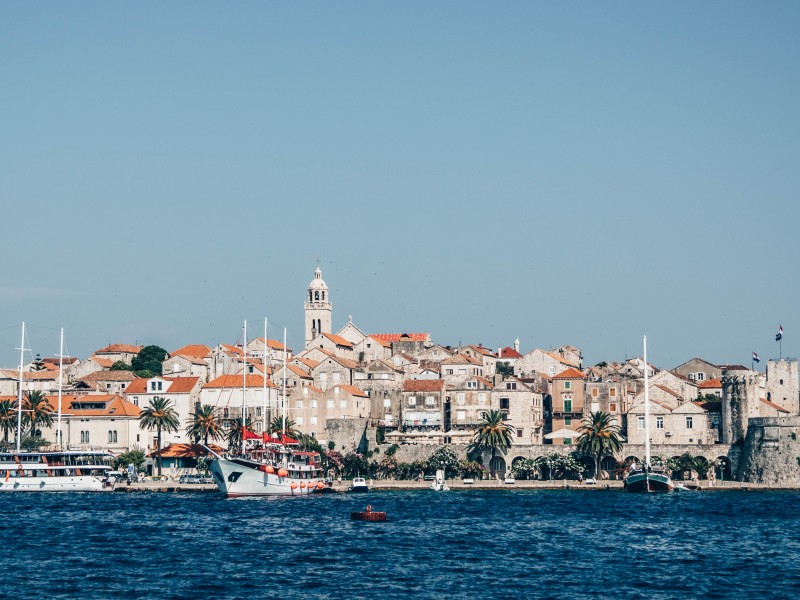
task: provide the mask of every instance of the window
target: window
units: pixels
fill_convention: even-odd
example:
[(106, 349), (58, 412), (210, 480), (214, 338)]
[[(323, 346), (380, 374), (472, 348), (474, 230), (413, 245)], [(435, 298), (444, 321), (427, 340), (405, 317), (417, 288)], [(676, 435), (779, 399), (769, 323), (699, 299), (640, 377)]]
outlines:
[(656, 428), (659, 429), (663, 429), (664, 427), (664, 423), (663, 416), (656, 416)]
[(450, 375), (454, 374), (454, 373), (453, 369), (446, 369), (446, 374)]
[(334, 406), (334, 401), (333, 399), (329, 399), (328, 401), (327, 399), (327, 408), (333, 408)]
[(310, 405), (312, 409), (316, 409), (318, 404), (317, 400), (311, 400), (310, 403)]
[(549, 367), (549, 374), (553, 375), (556, 373), (556, 369), (554, 366), (550, 366), (552, 367)]
[(686, 416), (686, 428), (688, 429), (692, 429), (693, 427), (693, 417), (691, 416)]
[(408, 399), (408, 405), (411, 406), (415, 406), (416, 404), (416, 397), (414, 396), (410, 396)]
[(516, 390), (517, 388), (517, 383), (515, 382), (506, 382), (506, 390)]
[(315, 416), (311, 416), (310, 419), (310, 425), (317, 425), (317, 417)]
[(478, 386), (477, 381), (473, 380), (467, 382), (467, 388), (470, 389), (477, 389)]
[(571, 382), (569, 381), (565, 381), (564, 384), (564, 389), (566, 390), (570, 390), (571, 388)]
[(261, 417), (262, 415), (262, 408), (260, 407), (256, 407), (256, 417)]
[(110, 383), (106, 383), (106, 387), (107, 389), (111, 389), (111, 385)]
[(479, 393), (478, 396), (478, 400), (480, 405), (485, 405), (486, 401), (486, 394), (484, 393)]
[(613, 398), (614, 397), (616, 397), (616, 388), (611, 388), (609, 391), (609, 396)]
[(154, 381), (150, 383), (151, 389), (151, 391), (156, 391), (156, 382)]
[(302, 400), (297, 400), (296, 403), (296, 409), (301, 409), (303, 408), (303, 404)]
[(464, 421), (466, 417), (466, 412), (462, 410), (460, 410), (456, 412), (456, 417), (457, 421)]
[(509, 410), (510, 401), (509, 398), (505, 397), (501, 397), (500, 400), (500, 409), (503, 410)]
[(523, 430), (518, 428), (516, 431), (517, 436), (518, 438), (522, 438), (523, 436)]
[(434, 396), (427, 396), (425, 400), (425, 405), (428, 406), (435, 406), (435, 400)]
[(599, 390), (597, 388), (593, 388), (592, 391), (592, 397), (597, 398), (599, 394)]
[(564, 445), (572, 445), (572, 438), (564, 438)]
[(341, 401), (340, 399), (340, 408), (342, 409), (346, 409), (347, 407), (347, 403), (346, 399), (342, 399)]
[(699, 381), (704, 381), (706, 378), (706, 374), (703, 372), (698, 372), (696, 375), (696, 380)]
[(113, 433), (110, 429), (108, 432), (108, 441), (109, 443), (113, 442)]
[(564, 402), (564, 412), (571, 413), (572, 411), (572, 399), (570, 398), (565, 398), (563, 402)]
[(644, 430), (645, 428), (645, 420), (644, 416), (639, 416), (638, 419), (638, 429), (640, 430)]
[(458, 405), (463, 406), (465, 401), (465, 395), (463, 392), (457, 394), (457, 401)]
[(385, 398), (383, 402), (384, 407), (390, 407), (391, 405), (391, 401), (389, 398)]
[(302, 426), (304, 423), (304, 419), (302, 416), (298, 416), (297, 419), (297, 424), (298, 426)]
[(615, 403), (611, 403), (609, 406), (609, 411), (613, 413), (617, 411), (617, 406)]
[(336, 372), (334, 374), (333, 372), (332, 379), (334, 385), (335, 385), (339, 384), (340, 380), (340, 373)]
[(564, 423), (565, 427), (568, 427), (572, 425), (572, 418), (570, 417), (565, 417), (564, 419)]
[(157, 389), (158, 391), (162, 391), (162, 383), (163, 382), (159, 381), (157, 383)]

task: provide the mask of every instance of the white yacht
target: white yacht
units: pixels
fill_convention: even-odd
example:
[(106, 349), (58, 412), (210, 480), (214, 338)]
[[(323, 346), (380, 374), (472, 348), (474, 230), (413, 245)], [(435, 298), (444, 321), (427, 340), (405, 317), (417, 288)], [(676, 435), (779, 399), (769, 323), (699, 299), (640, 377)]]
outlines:
[(348, 488), (348, 492), (357, 493), (365, 492), (369, 492), (370, 488), (365, 478), (361, 477), (354, 477), (351, 484)]
[(444, 470), (437, 470), (436, 475), (434, 480), (431, 484), (430, 488), (435, 491), (449, 491), (449, 488), (446, 483)]
[(77, 451), (29, 452), (0, 453), (0, 492), (9, 492), (94, 491), (111, 491), (115, 484), (108, 475), (112, 468), (113, 454), (101, 451)]

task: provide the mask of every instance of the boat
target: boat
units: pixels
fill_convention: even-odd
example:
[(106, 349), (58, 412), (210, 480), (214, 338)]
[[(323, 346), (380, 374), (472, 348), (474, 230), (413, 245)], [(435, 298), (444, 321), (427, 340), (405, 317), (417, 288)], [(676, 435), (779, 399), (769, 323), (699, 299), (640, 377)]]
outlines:
[(443, 470), (436, 470), (436, 476), (430, 487), (434, 491), (449, 491), (445, 478), (445, 474)]
[(370, 488), (365, 478), (361, 477), (354, 477), (349, 487), (348, 488), (348, 492), (356, 493), (360, 493), (369, 492)]
[(646, 335), (643, 339), (644, 383), (645, 431), (645, 459), (643, 464), (634, 463), (624, 481), (624, 489), (629, 492), (642, 492), (646, 493), (659, 492), (669, 492), (674, 490), (674, 485), (667, 471), (661, 466), (651, 465), (650, 444), (649, 409), (649, 390)]
[(382, 511), (373, 511), (371, 505), (367, 505), (365, 511), (359, 511), (351, 512), (351, 520), (367, 521), (372, 522), (382, 522), (387, 520), (387, 513)]
[(276, 438), (264, 434), (264, 443), (240, 456), (225, 456), (206, 447), (207, 451), (213, 457), (208, 466), (221, 493), (228, 497), (289, 495), (294, 496), (308, 495), (322, 490), (325, 486), (323, 481), (320, 456), (317, 452), (302, 451), (297, 441), (283, 434)]
[(53, 492), (62, 491), (85, 492), (110, 491), (114, 489), (115, 479), (109, 475), (114, 457), (110, 452), (101, 451), (66, 450), (68, 451), (18, 452), (0, 453), (0, 492)]

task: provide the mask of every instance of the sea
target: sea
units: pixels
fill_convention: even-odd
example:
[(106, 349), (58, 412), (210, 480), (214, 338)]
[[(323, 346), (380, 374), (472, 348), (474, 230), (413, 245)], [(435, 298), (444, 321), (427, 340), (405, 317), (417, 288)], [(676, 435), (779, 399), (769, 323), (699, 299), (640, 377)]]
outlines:
[[(226, 499), (215, 493), (108, 493), (0, 494), (3, 567), (0, 577), (0, 598), (305, 598), (719, 598), (794, 598), (800, 591), (800, 492), (748, 491), (701, 492), (643, 495), (611, 490), (504, 490), (376, 491), (365, 494), (334, 494), (292, 498)], [(349, 514), (368, 505), (389, 515), (384, 523), (352, 521)]]

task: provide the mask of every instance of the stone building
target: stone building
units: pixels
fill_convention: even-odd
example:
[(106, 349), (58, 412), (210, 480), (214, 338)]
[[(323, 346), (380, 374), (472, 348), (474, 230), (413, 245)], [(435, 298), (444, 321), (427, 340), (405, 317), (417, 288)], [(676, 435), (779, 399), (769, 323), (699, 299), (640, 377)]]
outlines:
[[(577, 430), (584, 414), (585, 406), (585, 377), (582, 372), (574, 368), (569, 368), (553, 377), (552, 382), (551, 400), (552, 404), (551, 411), (552, 416), (551, 433), (545, 435), (545, 439), (551, 440), (553, 444), (571, 444), (575, 442), (578, 436)], [(576, 432), (573, 436), (569, 431)]]
[(789, 416), (800, 415), (800, 392), (798, 388), (798, 360), (791, 358), (784, 359), (772, 359), (766, 362), (766, 399), (787, 410)]
[(421, 432), (436, 431), (442, 432), (444, 413), (444, 407), (446, 399), (446, 389), (444, 380), (405, 380), (402, 389), (402, 408), (401, 421), (404, 431), (408, 432), (413, 431)]
[[(444, 430), (468, 431), (472, 432), (481, 420), (483, 413), (489, 411), (492, 407), (491, 391), (493, 386), (491, 382), (480, 376), (474, 375), (468, 377), (459, 383), (447, 388), (447, 395), (450, 403), (449, 419), (445, 419)], [(445, 417), (449, 416), (446, 411)]]
[(491, 389), (491, 405), (493, 409), (498, 409), (507, 414), (507, 422), (514, 427), (514, 445), (542, 444), (544, 394), (520, 379), (515, 377), (509, 377)]
[(327, 284), (322, 278), (321, 270), (318, 263), (313, 279), (308, 287), (308, 295), (305, 302), (305, 346), (308, 347), (312, 340), (324, 333), (332, 333), (332, 305)]

